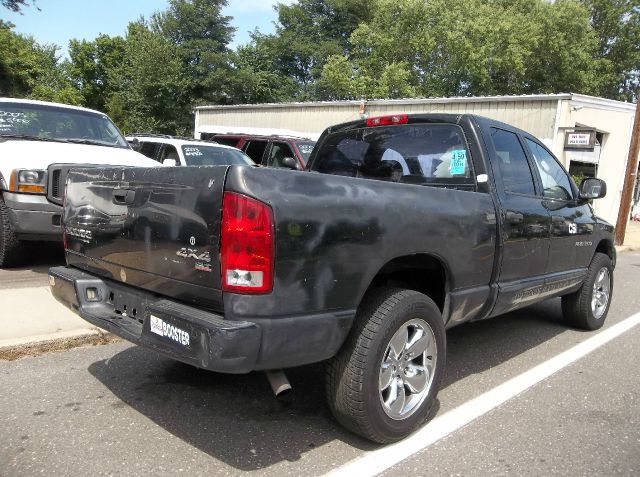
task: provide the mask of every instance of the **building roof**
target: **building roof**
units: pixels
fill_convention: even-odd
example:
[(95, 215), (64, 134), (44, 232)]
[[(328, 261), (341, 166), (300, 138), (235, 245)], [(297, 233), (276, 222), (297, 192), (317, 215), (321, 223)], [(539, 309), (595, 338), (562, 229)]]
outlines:
[[(368, 105), (409, 105), (432, 104), (465, 103), (492, 102), (550, 101), (571, 100), (591, 107), (612, 109), (635, 110), (635, 105), (631, 103), (573, 93), (560, 93), (555, 94), (513, 95), (427, 98), (387, 99), (364, 100)], [(363, 100), (344, 100), (346, 101), (297, 102), (225, 105), (215, 105), (199, 106), (195, 108), (196, 111), (234, 109), (298, 108), (321, 107), (331, 106), (338, 107), (352, 107), (362, 104)]]

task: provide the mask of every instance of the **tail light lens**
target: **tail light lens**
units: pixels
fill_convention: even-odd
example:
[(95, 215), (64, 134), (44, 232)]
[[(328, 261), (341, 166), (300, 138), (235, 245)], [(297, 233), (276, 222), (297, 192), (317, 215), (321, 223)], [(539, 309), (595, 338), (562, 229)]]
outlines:
[(383, 126), (405, 124), (408, 122), (408, 115), (404, 114), (400, 114), (396, 115), (383, 116), (368, 118), (366, 121), (366, 126), (368, 127)]
[(267, 293), (272, 291), (273, 284), (274, 248), (274, 223), (272, 209), (267, 205), (255, 199), (239, 194), (225, 191), (223, 199), (220, 252), (221, 256), (222, 290), (244, 293)]

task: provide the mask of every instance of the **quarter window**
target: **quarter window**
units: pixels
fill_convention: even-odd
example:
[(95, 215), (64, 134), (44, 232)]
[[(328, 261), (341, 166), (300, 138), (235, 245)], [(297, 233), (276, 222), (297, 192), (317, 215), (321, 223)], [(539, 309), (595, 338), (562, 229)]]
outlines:
[(553, 156), (543, 147), (530, 139), (526, 138), (527, 144), (534, 158), (543, 186), (543, 196), (547, 198), (561, 200), (573, 200), (572, 190), (568, 176)]
[(492, 140), (497, 157), (494, 162), (500, 172), (502, 179), (505, 191), (515, 193), (531, 195), (535, 195), (535, 190), (533, 176), (523, 148), (516, 134), (502, 129), (492, 128), (491, 133)]

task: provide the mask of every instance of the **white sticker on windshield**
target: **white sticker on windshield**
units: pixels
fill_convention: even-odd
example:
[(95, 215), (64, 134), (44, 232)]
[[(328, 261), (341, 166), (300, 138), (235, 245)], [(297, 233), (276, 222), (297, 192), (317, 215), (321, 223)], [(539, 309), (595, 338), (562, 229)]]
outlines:
[(451, 153), (451, 160), (450, 171), (451, 175), (464, 175), (466, 167), (466, 150), (452, 150)]
[(185, 146), (184, 151), (185, 156), (202, 156), (203, 154), (200, 150), (199, 148), (193, 147), (186, 147)]
[(0, 132), (4, 132), (13, 130), (16, 125), (21, 124), (29, 124), (29, 120), (24, 112), (16, 111), (17, 112), (8, 111), (4, 111), (0, 110)]

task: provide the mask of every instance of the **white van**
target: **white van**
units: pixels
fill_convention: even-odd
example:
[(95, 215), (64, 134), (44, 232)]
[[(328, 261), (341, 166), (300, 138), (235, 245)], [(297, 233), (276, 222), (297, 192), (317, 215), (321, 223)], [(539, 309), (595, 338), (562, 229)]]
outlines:
[(66, 177), (71, 168), (80, 166), (87, 167), (106, 165), (153, 167), (159, 164), (132, 150), (120, 132), (107, 115), (98, 111), (55, 103), (9, 98), (0, 98), (0, 268), (18, 264), (22, 259), (21, 246), (24, 241), (62, 241), (61, 217)]

